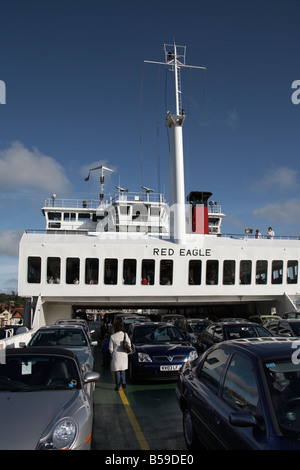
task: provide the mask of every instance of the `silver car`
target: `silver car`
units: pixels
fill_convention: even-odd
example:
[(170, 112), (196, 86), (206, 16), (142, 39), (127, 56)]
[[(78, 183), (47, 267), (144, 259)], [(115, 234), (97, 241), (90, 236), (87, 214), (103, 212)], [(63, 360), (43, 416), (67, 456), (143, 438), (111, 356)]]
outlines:
[(1, 356), (0, 369), (0, 398), (1, 420), (3, 424), (0, 428), (0, 450), (15, 450), (90, 449), (93, 420), (93, 396), (94, 382), (99, 379), (99, 374), (92, 371), (83, 373), (77, 357), (70, 351), (53, 348), (15, 348), (5, 350), (5, 357)]
[(99, 343), (90, 342), (88, 337), (84, 330), (81, 326), (75, 325), (70, 326), (66, 325), (53, 325), (51, 326), (45, 326), (38, 329), (29, 342), (27, 347), (56, 347), (70, 350), (74, 352), (82, 365), (88, 365), (91, 370), (93, 370), (94, 364), (94, 352), (93, 347)]

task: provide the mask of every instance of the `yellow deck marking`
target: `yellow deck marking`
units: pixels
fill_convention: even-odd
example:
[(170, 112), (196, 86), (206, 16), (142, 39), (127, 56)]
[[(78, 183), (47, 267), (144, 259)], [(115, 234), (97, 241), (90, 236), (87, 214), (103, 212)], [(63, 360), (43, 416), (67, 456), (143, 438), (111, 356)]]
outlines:
[(141, 450), (150, 450), (150, 448), (144, 436), (135, 416), (131, 407), (123, 390), (124, 389), (119, 389), (119, 394), (128, 416), (132, 425), (134, 431), (138, 440)]

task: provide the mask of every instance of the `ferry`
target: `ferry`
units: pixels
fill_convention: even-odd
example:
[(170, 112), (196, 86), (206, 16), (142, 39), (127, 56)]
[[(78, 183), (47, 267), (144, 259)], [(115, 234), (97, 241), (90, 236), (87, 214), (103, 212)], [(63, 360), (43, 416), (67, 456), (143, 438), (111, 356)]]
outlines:
[(212, 193), (202, 191), (197, 188), (186, 195), (184, 181), (183, 134), (185, 112), (182, 107), (181, 84), (181, 68), (204, 68), (186, 64), (186, 47), (173, 44), (164, 44), (164, 62), (145, 61), (166, 66), (174, 74), (175, 94), (174, 112), (167, 112), (165, 124), (168, 128), (170, 143), (170, 191), (168, 204), (164, 195), (155, 193), (151, 188), (143, 187), (141, 192), (131, 193), (118, 185), (115, 196), (106, 198), (103, 191), (106, 174), (113, 170), (103, 166), (90, 169), (100, 174), (100, 200), (60, 200), (54, 194), (46, 200), (42, 210), (45, 220), (45, 231), (25, 230), (20, 242), (19, 258), (18, 294), (25, 299), (24, 330), (22, 334), (2, 340), (0, 347), (17, 347), (19, 342), (28, 339), (35, 330), (42, 326), (55, 323), (58, 319), (74, 317), (78, 311), (100, 311), (112, 309), (127, 309), (147, 311), (163, 309), (178, 313), (236, 317), (275, 313), (279, 315), (295, 309), (300, 296), (300, 281), (298, 270), (300, 247), (300, 238), (255, 238), (254, 234), (246, 233), (240, 236), (228, 236), (222, 233), (222, 221), (225, 216), (220, 205), (212, 200)]

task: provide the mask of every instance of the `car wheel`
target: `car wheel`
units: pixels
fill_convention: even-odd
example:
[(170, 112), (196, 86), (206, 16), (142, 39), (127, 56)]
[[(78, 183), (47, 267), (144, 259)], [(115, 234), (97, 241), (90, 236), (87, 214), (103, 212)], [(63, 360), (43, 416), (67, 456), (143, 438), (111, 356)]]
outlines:
[(195, 449), (196, 447), (197, 440), (195, 434), (194, 428), (192, 422), (191, 416), (189, 410), (186, 408), (183, 413), (183, 429), (185, 442), (188, 449), (191, 450)]

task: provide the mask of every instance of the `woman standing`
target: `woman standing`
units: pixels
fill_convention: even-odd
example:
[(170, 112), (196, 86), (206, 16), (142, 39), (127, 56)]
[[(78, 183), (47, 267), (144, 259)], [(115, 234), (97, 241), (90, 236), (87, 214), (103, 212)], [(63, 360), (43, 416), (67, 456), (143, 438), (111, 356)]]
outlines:
[[(122, 330), (122, 323), (120, 320), (116, 320), (114, 324), (114, 329), (115, 333), (111, 335), (109, 345), (109, 350), (112, 356), (111, 366), (111, 370), (115, 372), (115, 381), (116, 385), (115, 390), (119, 390), (121, 383), (123, 388), (127, 387), (126, 386), (126, 371), (128, 368), (128, 356), (123, 347), (124, 333)], [(129, 336), (125, 332), (125, 339), (130, 343)]]

